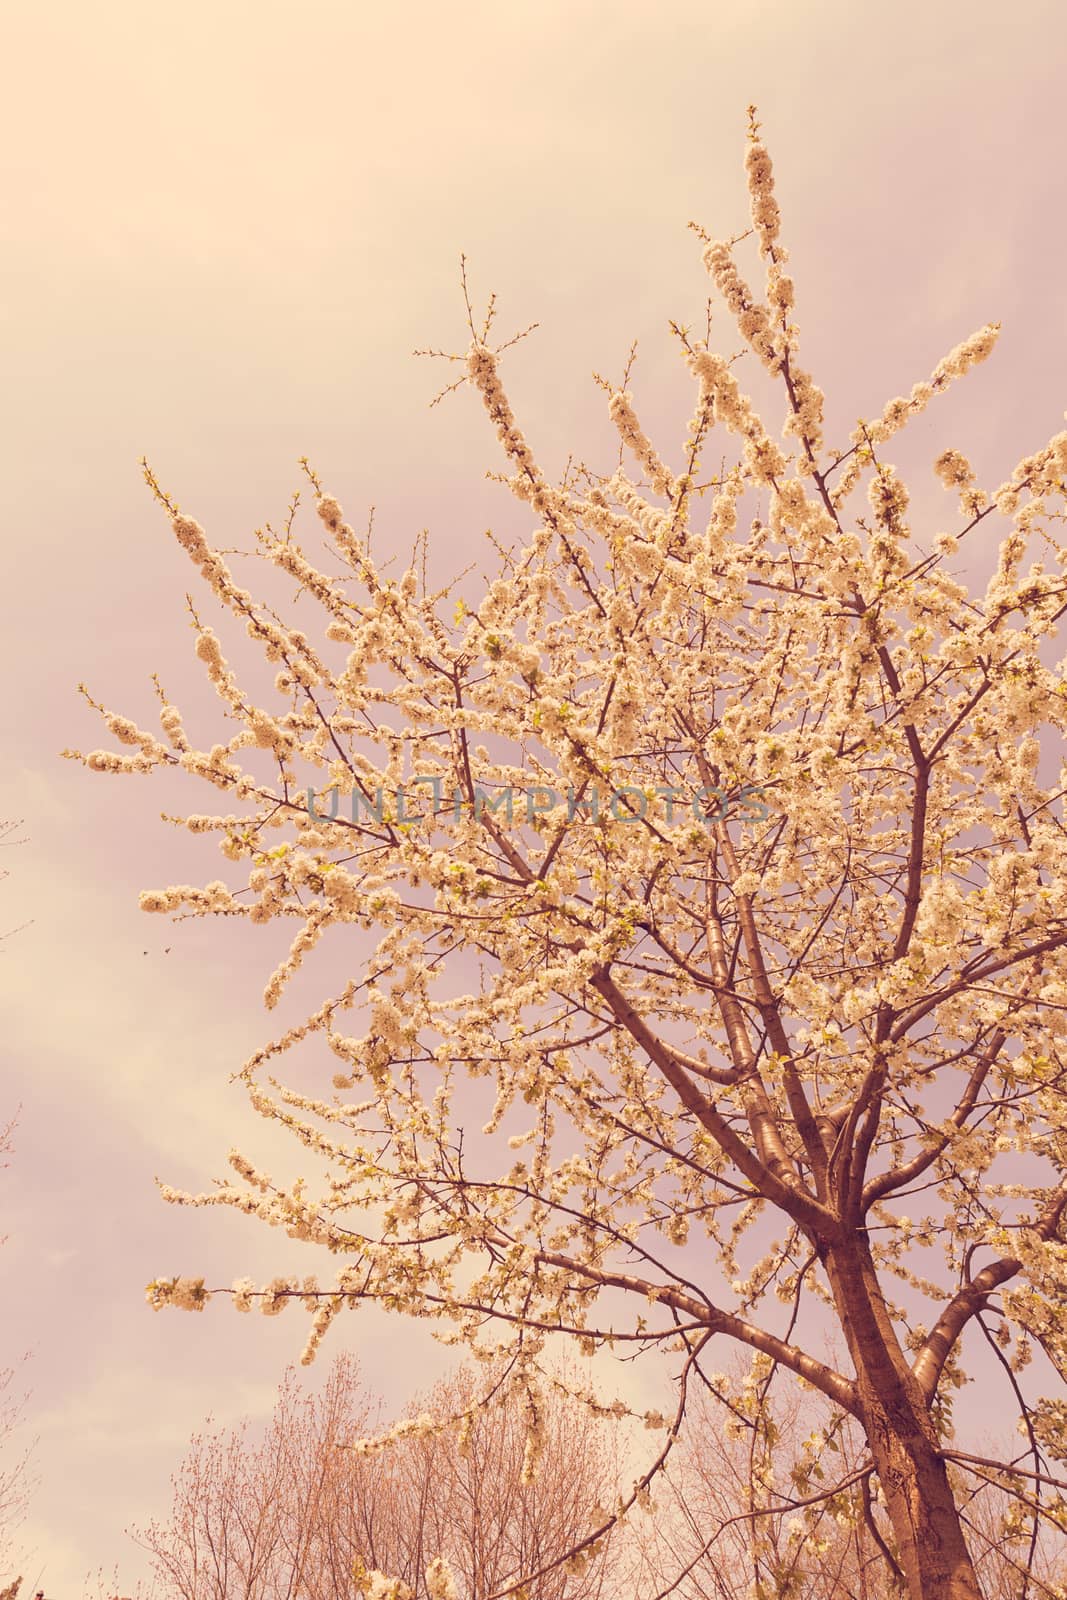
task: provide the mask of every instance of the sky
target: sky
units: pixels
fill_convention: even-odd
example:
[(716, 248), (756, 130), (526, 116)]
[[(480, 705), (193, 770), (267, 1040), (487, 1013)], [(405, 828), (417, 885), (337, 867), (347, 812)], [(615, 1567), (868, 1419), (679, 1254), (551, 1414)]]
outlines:
[[(210, 1282), (309, 1266), (306, 1251), (233, 1214), (166, 1207), (153, 1181), (204, 1189), (235, 1143), (266, 1163), (285, 1154), (228, 1077), (269, 1034), (261, 988), (278, 955), (278, 929), (149, 919), (136, 906), (140, 889), (219, 876), (218, 858), (158, 818), (197, 795), (88, 773), (58, 754), (107, 742), (76, 686), (147, 723), (155, 670), (178, 702), (209, 709), (191, 652), (184, 596), (196, 579), (142, 482), (140, 457), (220, 547), (248, 546), (253, 529), (283, 517), (306, 455), (358, 528), (374, 505), (376, 549), (404, 556), (423, 527), (442, 579), (481, 558), (485, 529), (522, 531), (513, 503), (483, 475), (501, 465), (474, 395), (428, 405), (452, 370), (412, 351), (466, 348), (459, 255), (479, 305), (495, 290), (503, 334), (540, 324), (508, 357), (504, 375), (522, 426), (550, 475), (574, 454), (613, 460), (612, 434), (592, 371), (616, 377), (639, 340), (633, 385), (647, 430), (676, 452), (689, 407), (666, 321), (701, 321), (708, 289), (690, 219), (722, 237), (748, 226), (742, 165), (747, 104), (756, 102), (774, 162), (806, 359), (827, 394), (831, 438), (928, 374), (949, 349), (990, 319), (1004, 323), (997, 353), (915, 429), (926, 459), (954, 443), (991, 485), (1063, 425), (1065, 344), (1062, 90), (1067, 14), (1059, 3), (766, 4), (766, 0), (409, 5), (185, 3), (6, 4), (0, 86), (0, 305), (3, 619), (7, 691), (0, 702), (0, 816), (25, 819), (0, 886), (0, 929), (30, 923), (1, 946), (0, 1122), (19, 1109), (14, 1155), (0, 1182), (0, 1364), (28, 1351), (26, 1424), (40, 1481), (23, 1534), (49, 1600), (76, 1600), (88, 1573), (117, 1566), (124, 1594), (147, 1572), (125, 1529), (166, 1512), (169, 1476), (202, 1418), (263, 1417), (305, 1334), (298, 1311), (275, 1319), (151, 1312), (143, 1288), (153, 1276), (206, 1271)], [(448, 1364), (422, 1330), (362, 1314), (333, 1330), (359, 1356), (368, 1382), (397, 1408)], [(950, 514), (931, 477), (915, 503)], [(300, 998), (322, 1001), (322, 977), (303, 973)]]

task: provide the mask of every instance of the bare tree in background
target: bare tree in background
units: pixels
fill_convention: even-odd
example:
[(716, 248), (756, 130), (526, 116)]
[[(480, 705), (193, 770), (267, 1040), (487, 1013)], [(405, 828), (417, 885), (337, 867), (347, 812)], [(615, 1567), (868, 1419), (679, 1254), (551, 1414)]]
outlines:
[[(6, 1572), (13, 1557), (14, 1534), (24, 1515), (32, 1486), (28, 1472), (29, 1448), (20, 1454), (11, 1451), (11, 1437), (20, 1419), (23, 1401), (13, 1390), (17, 1366), (0, 1367), (0, 1580)], [(11, 1153), (15, 1117), (0, 1128), (0, 1172), (10, 1164), (5, 1158)], [(16, 1593), (19, 1580), (15, 1579), (8, 1586), (12, 1595)], [(6, 1235), (0, 1235), (0, 1246), (6, 1242)], [(0, 1588), (0, 1600), (8, 1591)]]
[[(24, 843), (25, 839), (9, 837), (21, 826), (21, 820), (7, 819), (0, 822), (0, 849)], [(2, 948), (3, 941), (30, 924), (28, 922), (15, 929), (10, 929), (0, 935), (0, 948)], [(0, 869), (0, 881), (5, 880), (9, 875), (8, 869)]]
[[(9, 1439), (20, 1418), (23, 1401), (11, 1392), (17, 1367), (0, 1367), (0, 1574), (4, 1573), (13, 1555), (13, 1535), (25, 1512), (31, 1486), (28, 1470), (29, 1449), (13, 1460), (9, 1459)], [(7, 1169), (18, 1112), (4, 1125), (0, 1126), (0, 1170)], [(23, 843), (23, 839), (10, 837), (22, 825), (19, 820), (7, 819), (0, 822), (0, 849)], [(21, 1580), (15, 1577), (0, 1593), (0, 1600), (9, 1600), (17, 1593)], [(22, 929), (16, 928), (0, 934), (0, 949), (7, 938)], [(0, 882), (9, 876), (7, 869), (0, 869)], [(0, 1235), (0, 1246), (6, 1242), (6, 1235)]]
[[(346, 1446), (373, 1433), (377, 1419), (353, 1358), (336, 1359), (321, 1394), (304, 1393), (291, 1372), (281, 1386), (278, 1404), (262, 1439), (255, 1442), (247, 1425), (200, 1432), (175, 1478), (172, 1516), (135, 1535), (150, 1554), (167, 1600), (335, 1600), (358, 1593), (357, 1580), (373, 1568), (398, 1574), (420, 1600), (428, 1594), (425, 1572), (439, 1554), (448, 1558), (465, 1600), (480, 1600), (576, 1544), (590, 1503), (612, 1500), (617, 1470), (612, 1443), (585, 1409), (558, 1392), (548, 1401), (541, 1469), (535, 1481), (523, 1483), (526, 1420), (509, 1404), (475, 1408), (460, 1450), (453, 1439), (422, 1431), (415, 1408), (409, 1413), (410, 1433), (380, 1451), (360, 1454)], [(537, 1600), (607, 1600), (619, 1591), (620, 1561), (610, 1543), (594, 1562), (555, 1569), (537, 1589)], [(424, 1400), (437, 1414), (472, 1409), (478, 1391), (473, 1374), (463, 1371), (439, 1384)]]

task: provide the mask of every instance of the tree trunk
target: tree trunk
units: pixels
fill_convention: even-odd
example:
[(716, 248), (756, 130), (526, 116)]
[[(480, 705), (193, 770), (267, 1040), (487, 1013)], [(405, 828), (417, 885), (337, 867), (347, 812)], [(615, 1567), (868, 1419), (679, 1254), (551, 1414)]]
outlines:
[(963, 1535), (960, 1518), (944, 1463), (938, 1451), (929, 1417), (895, 1416), (875, 1400), (865, 1408), (864, 1424), (888, 1511), (909, 1600), (982, 1600), (982, 1594)]
[(984, 1600), (970, 1556), (929, 1407), (896, 1336), (865, 1237), (859, 1233), (825, 1252), (824, 1261), (844, 1335), (855, 1367), (860, 1416), (883, 1492), (909, 1600)]

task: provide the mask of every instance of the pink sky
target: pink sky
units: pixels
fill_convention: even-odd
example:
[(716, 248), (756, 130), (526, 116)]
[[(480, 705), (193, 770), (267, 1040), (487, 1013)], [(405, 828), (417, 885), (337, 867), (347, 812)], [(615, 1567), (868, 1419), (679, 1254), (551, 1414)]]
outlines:
[[(220, 546), (246, 544), (254, 527), (283, 515), (306, 453), (356, 524), (374, 501), (379, 543), (405, 552), (424, 525), (442, 577), (479, 555), (483, 528), (521, 526), (484, 469), (499, 467), (491, 434), (468, 393), (427, 410), (448, 369), (410, 356), (414, 346), (465, 347), (457, 258), (466, 251), (475, 292), (498, 291), (503, 331), (542, 322), (504, 370), (521, 423), (547, 467), (614, 448), (591, 370), (619, 373), (632, 338), (642, 341), (634, 386), (646, 424), (669, 454), (688, 411), (665, 321), (700, 319), (707, 288), (689, 218), (724, 236), (745, 227), (744, 106), (756, 100), (774, 158), (809, 365), (829, 395), (830, 434), (838, 439), (988, 319), (1005, 323), (997, 354), (914, 430), (924, 456), (955, 443), (993, 484), (1061, 426), (1064, 405), (1063, 98), (1067, 13), (1059, 4), (664, 3), (357, 6), (186, 2), (180, 9), (104, 1), (10, 7), (4, 22), (2, 292), (6, 690), (0, 816), (24, 817), (29, 844), (6, 854), (0, 928), (35, 919), (0, 954), (6, 982), (1, 1118), (21, 1103), (15, 1160), (2, 1183), (0, 1362), (31, 1347), (29, 1422), (42, 1481), (25, 1532), (50, 1600), (76, 1600), (87, 1570), (118, 1564), (125, 1592), (145, 1570), (122, 1529), (166, 1510), (168, 1477), (203, 1416), (262, 1415), (306, 1331), (297, 1311), (275, 1320), (150, 1313), (142, 1289), (152, 1276), (195, 1270), (217, 1283), (311, 1264), (305, 1251), (230, 1213), (173, 1211), (158, 1198), (152, 1178), (204, 1188), (235, 1142), (268, 1163), (279, 1145), (227, 1077), (272, 1030), (259, 1002), (280, 932), (142, 916), (140, 888), (219, 875), (218, 857), (157, 819), (160, 809), (201, 808), (199, 790), (96, 777), (57, 758), (60, 748), (106, 743), (74, 686), (147, 721), (156, 669), (178, 703), (205, 705), (183, 607), (195, 577), (140, 480), (140, 454)], [(397, 1405), (447, 1363), (425, 1332), (360, 1313), (331, 1336), (359, 1352), (369, 1381)], [(325, 979), (312, 966), (299, 998), (322, 999)]]

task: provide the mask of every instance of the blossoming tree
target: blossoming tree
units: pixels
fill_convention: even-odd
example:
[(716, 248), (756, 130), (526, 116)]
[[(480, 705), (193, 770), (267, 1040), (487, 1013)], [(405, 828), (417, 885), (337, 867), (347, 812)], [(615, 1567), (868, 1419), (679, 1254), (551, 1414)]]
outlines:
[[(610, 389), (610, 412), (633, 464), (550, 483), (511, 413), (487, 323), (474, 326), (462, 378), (483, 400), (532, 528), (475, 605), (446, 606), (416, 569), (389, 580), (309, 467), (317, 509), (341, 566), (322, 572), (289, 528), (259, 535), (259, 551), (322, 609), (324, 638), (294, 630), (238, 583), (202, 528), (150, 481), (202, 579), (277, 667), (274, 710), (237, 678), (214, 631), (196, 617), (198, 653), (237, 731), (203, 749), (160, 690), (162, 738), (100, 707), (123, 752), (69, 753), (105, 773), (184, 768), (220, 793), (222, 808), (185, 819), (249, 869), (245, 886), (169, 887), (142, 895), (145, 911), (296, 919), (300, 928), (265, 989), (268, 1009), (320, 940), (374, 929), (377, 948), (339, 994), (259, 1050), (244, 1068), (251, 1099), (325, 1163), (319, 1188), (281, 1186), (235, 1151), (234, 1179), (184, 1203), (232, 1205), (337, 1253), (336, 1282), (284, 1280), (217, 1291), (190, 1277), (156, 1281), (149, 1298), (198, 1310), (212, 1293), (313, 1310), (308, 1358), (333, 1318), (364, 1301), (437, 1322), (458, 1343), (509, 1356), (509, 1379), (528, 1416), (527, 1472), (536, 1471), (546, 1350), (554, 1339), (657, 1356), (677, 1385), (665, 1442), (627, 1500), (591, 1520), (587, 1550), (650, 1488), (715, 1347), (734, 1342), (752, 1353), (756, 1389), (723, 1397), (743, 1408), (769, 1374), (802, 1380), (862, 1430), (863, 1514), (913, 1600), (973, 1600), (980, 1593), (947, 1463), (1012, 1486), (1025, 1518), (1063, 1518), (1064, 1399), (1039, 1395), (1065, 1375), (1067, 846), (1056, 766), (1067, 710), (1067, 679), (1046, 648), (1067, 603), (1057, 530), (1067, 468), (1067, 433), (1059, 433), (988, 492), (958, 450), (934, 463), (959, 505), (954, 534), (912, 534), (907, 489), (887, 455), (900, 429), (993, 349), (997, 327), (983, 327), (837, 449), (823, 439), (823, 395), (801, 361), (770, 161), (753, 118), (745, 161), (764, 289), (743, 278), (736, 242), (704, 238), (704, 263), (754, 360), (780, 393), (785, 426), (774, 433), (707, 338), (674, 329), (697, 398), (679, 464), (669, 466), (643, 432), (626, 379)], [(950, 1400), (980, 1350), (992, 1346), (1029, 1453), (997, 1464), (951, 1449)], [(285, 1051), (317, 1034), (338, 1061), (333, 1094), (297, 1094), (268, 1073)], [(967, 551), (994, 527), (1003, 537), (989, 584), (970, 593), (958, 578)], [(502, 809), (514, 790), (542, 795), (518, 820)], [(836, 1363), (822, 1349), (831, 1323), (848, 1356)], [(797, 1502), (833, 1488), (809, 1479)], [(732, 804), (758, 784), (760, 806)]]

